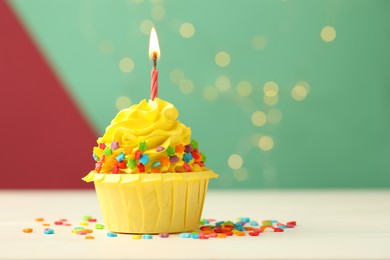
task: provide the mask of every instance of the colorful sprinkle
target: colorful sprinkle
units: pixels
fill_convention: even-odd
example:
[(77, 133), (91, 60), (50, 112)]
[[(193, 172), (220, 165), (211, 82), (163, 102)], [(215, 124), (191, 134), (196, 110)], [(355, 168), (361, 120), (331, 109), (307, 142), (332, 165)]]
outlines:
[(26, 228), (22, 230), (24, 233), (32, 233), (33, 231), (33, 229), (31, 228)]
[(194, 139), (192, 139), (191, 142), (191, 146), (195, 149), (197, 149), (199, 145), (197, 141)]
[(178, 144), (177, 146), (176, 144), (175, 151), (177, 153), (182, 153), (184, 150), (184, 146), (182, 144)]
[(178, 235), (182, 238), (191, 238), (191, 233), (181, 233)]
[(132, 159), (128, 161), (127, 165), (130, 169), (134, 169), (137, 165), (136, 160), (134, 159)]
[(139, 160), (139, 162), (143, 164), (144, 165), (146, 165), (150, 160), (147, 154), (142, 154)]
[(117, 141), (113, 141), (110, 146), (111, 149), (114, 150), (115, 150), (119, 148), (119, 143)]
[(139, 160), (142, 154), (140, 150), (137, 150), (135, 153), (135, 160)]
[(159, 161), (157, 161), (153, 163), (152, 166), (153, 167), (157, 167), (161, 165), (161, 162)]
[(193, 150), (193, 148), (191, 144), (187, 144), (189, 145), (185, 145), (184, 150), (185, 153), (191, 153)]
[(98, 156), (94, 153), (92, 155), (94, 160), (97, 162), (100, 160)]
[(44, 218), (43, 218), (39, 217), (41, 218), (36, 218), (35, 221), (38, 222), (43, 222), (44, 220)]
[(105, 143), (101, 143), (100, 145), (99, 143), (99, 148), (103, 150), (107, 147), (106, 146)]
[(89, 240), (93, 240), (94, 238), (94, 236), (85, 236), (85, 238), (83, 239)]
[(143, 234), (142, 237), (142, 239), (153, 239), (153, 236), (149, 234)]
[(117, 237), (117, 234), (112, 232), (107, 232), (107, 236), (110, 237)]
[(119, 162), (123, 161), (125, 158), (125, 154), (124, 153), (120, 153), (117, 157), (116, 155), (116, 160)]
[(171, 146), (167, 146), (169, 147), (165, 150), (168, 156), (172, 156), (175, 155), (175, 149)]
[(142, 235), (134, 235), (133, 234), (132, 239), (141, 239), (142, 237)]
[(160, 232), (159, 237), (164, 238), (168, 238), (169, 237), (169, 233), (161, 233)]
[(107, 156), (111, 156), (112, 154), (112, 149), (108, 147), (107, 146), (104, 150), (104, 154)]
[(157, 151), (155, 152), (160, 152), (165, 150), (166, 149), (162, 146), (158, 146), (155, 150)]
[(141, 172), (145, 172), (145, 166), (142, 164), (138, 164), (137, 167), (140, 173)]
[(95, 229), (104, 229), (104, 225), (102, 224), (95, 224)]
[(184, 153), (183, 160), (188, 163), (193, 159), (193, 158), (192, 154), (189, 152), (185, 154)]
[(44, 230), (44, 234), (54, 234), (54, 230), (52, 229), (47, 228), (45, 229)]
[(170, 162), (172, 163), (176, 163), (181, 160), (180, 159), (178, 156), (174, 155), (175, 156), (170, 156), (169, 159)]
[(147, 146), (146, 142), (141, 142), (139, 145), (139, 149), (141, 152), (145, 152), (145, 151), (147, 147)]

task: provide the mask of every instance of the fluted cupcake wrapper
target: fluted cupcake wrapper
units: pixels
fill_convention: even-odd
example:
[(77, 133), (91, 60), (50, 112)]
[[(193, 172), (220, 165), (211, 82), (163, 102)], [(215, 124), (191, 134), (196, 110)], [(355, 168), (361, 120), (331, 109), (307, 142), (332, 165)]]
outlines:
[(113, 232), (124, 233), (148, 233), (152, 234), (161, 233), (177, 233), (198, 229), (209, 179), (218, 177), (218, 175), (210, 170), (199, 172), (170, 173), (158, 174), (100, 174), (93, 172), (83, 178), (86, 182), (94, 181), (96, 191), (104, 221), (108, 229)]

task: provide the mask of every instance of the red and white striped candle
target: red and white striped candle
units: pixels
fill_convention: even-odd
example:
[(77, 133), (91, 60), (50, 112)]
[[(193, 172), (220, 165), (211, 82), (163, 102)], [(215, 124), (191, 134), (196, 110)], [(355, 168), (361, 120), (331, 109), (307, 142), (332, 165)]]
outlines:
[(149, 57), (152, 59), (153, 63), (153, 67), (151, 73), (151, 100), (154, 100), (158, 95), (158, 78), (157, 61), (160, 57), (160, 50), (157, 36), (154, 26), (151, 31), (150, 37), (149, 48)]

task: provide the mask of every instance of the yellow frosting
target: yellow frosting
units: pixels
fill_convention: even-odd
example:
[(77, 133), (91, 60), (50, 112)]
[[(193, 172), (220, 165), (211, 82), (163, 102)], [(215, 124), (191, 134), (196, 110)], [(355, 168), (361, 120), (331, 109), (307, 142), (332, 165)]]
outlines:
[[(149, 161), (144, 164), (145, 172), (180, 172), (189, 170), (183, 168), (185, 161), (182, 159), (185, 152), (180, 147), (190, 144), (191, 129), (177, 120), (178, 112), (176, 108), (170, 103), (156, 97), (154, 100), (143, 100), (139, 103), (120, 111), (108, 126), (104, 135), (97, 140), (98, 146), (93, 149), (95, 159), (100, 158), (96, 161), (103, 161), (99, 173), (111, 173), (118, 163), (117, 156), (124, 155), (123, 163), (127, 164), (129, 160), (134, 160), (137, 151), (147, 155)], [(203, 169), (202, 161), (195, 158), (187, 162), (186, 166), (190, 165), (193, 171), (199, 171)], [(127, 167), (119, 169), (119, 173), (139, 173), (138, 167)], [(167, 148), (173, 149), (174, 153), (181, 159), (176, 162), (171, 162)], [(113, 142), (118, 142), (118, 148), (114, 147), (105, 153), (101, 146), (103, 144), (109, 148)], [(142, 149), (140, 145), (142, 142), (146, 148)], [(139, 162), (137, 159), (137, 166)]]

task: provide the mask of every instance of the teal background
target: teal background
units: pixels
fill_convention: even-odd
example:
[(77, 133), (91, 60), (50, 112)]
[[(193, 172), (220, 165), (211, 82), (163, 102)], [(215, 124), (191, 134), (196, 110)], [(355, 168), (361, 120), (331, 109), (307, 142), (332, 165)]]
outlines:
[[(206, 153), (208, 158), (207, 166), (219, 173), (221, 177), (210, 184), (212, 188), (354, 188), (359, 187), (390, 188), (390, 109), (390, 50), (390, 1), (279, 1), (235, 0), (191, 1), (187, 0), (135, 1), (118, 1), (40, 0), (30, 1), (18, 0), (10, 2), (22, 19), (45, 55), (92, 126), (101, 135), (118, 110), (114, 104), (119, 96), (128, 96), (133, 104), (149, 97), (151, 63), (148, 57), (149, 36), (141, 32), (140, 25), (145, 19), (153, 22), (159, 37), (161, 57), (158, 63), (159, 75), (159, 96), (178, 107), (181, 121), (192, 128), (193, 136), (200, 144), (200, 150)], [(277, 108), (282, 114), (281, 122), (255, 126), (251, 120), (252, 112), (267, 110)], [(216, 86), (216, 78), (225, 74), (232, 84), (227, 91), (218, 91), (217, 99), (210, 101), (204, 98), (203, 91), (206, 86)], [(184, 95), (170, 76), (173, 69), (180, 69), (194, 85), (194, 91)], [(279, 101), (272, 107), (263, 102), (263, 85), (269, 81), (275, 81), (279, 87)], [(300, 81), (307, 81), (311, 90), (303, 101), (297, 101), (290, 96), (294, 85)], [(270, 136), (275, 143), (271, 151), (260, 150), (257, 142), (260, 135)], [(226, 67), (218, 67), (214, 58), (220, 50), (229, 53), (232, 62)], [(244, 80), (250, 82), (253, 88), (250, 96), (240, 96), (236, 90), (237, 83)], [(336, 29), (336, 38), (331, 42), (322, 41), (320, 34), (325, 25)], [(135, 68), (129, 73), (121, 72), (118, 64), (123, 57), (132, 58)], [(180, 26), (184, 23), (192, 23), (196, 31), (192, 38), (181, 37)], [(234, 153), (244, 158), (239, 171), (229, 168), (228, 159)], [(259, 35), (265, 39), (265, 47), (259, 50), (252, 46), (253, 38)], [(152, 16), (152, 10), (157, 7), (166, 11), (162, 20)]]

